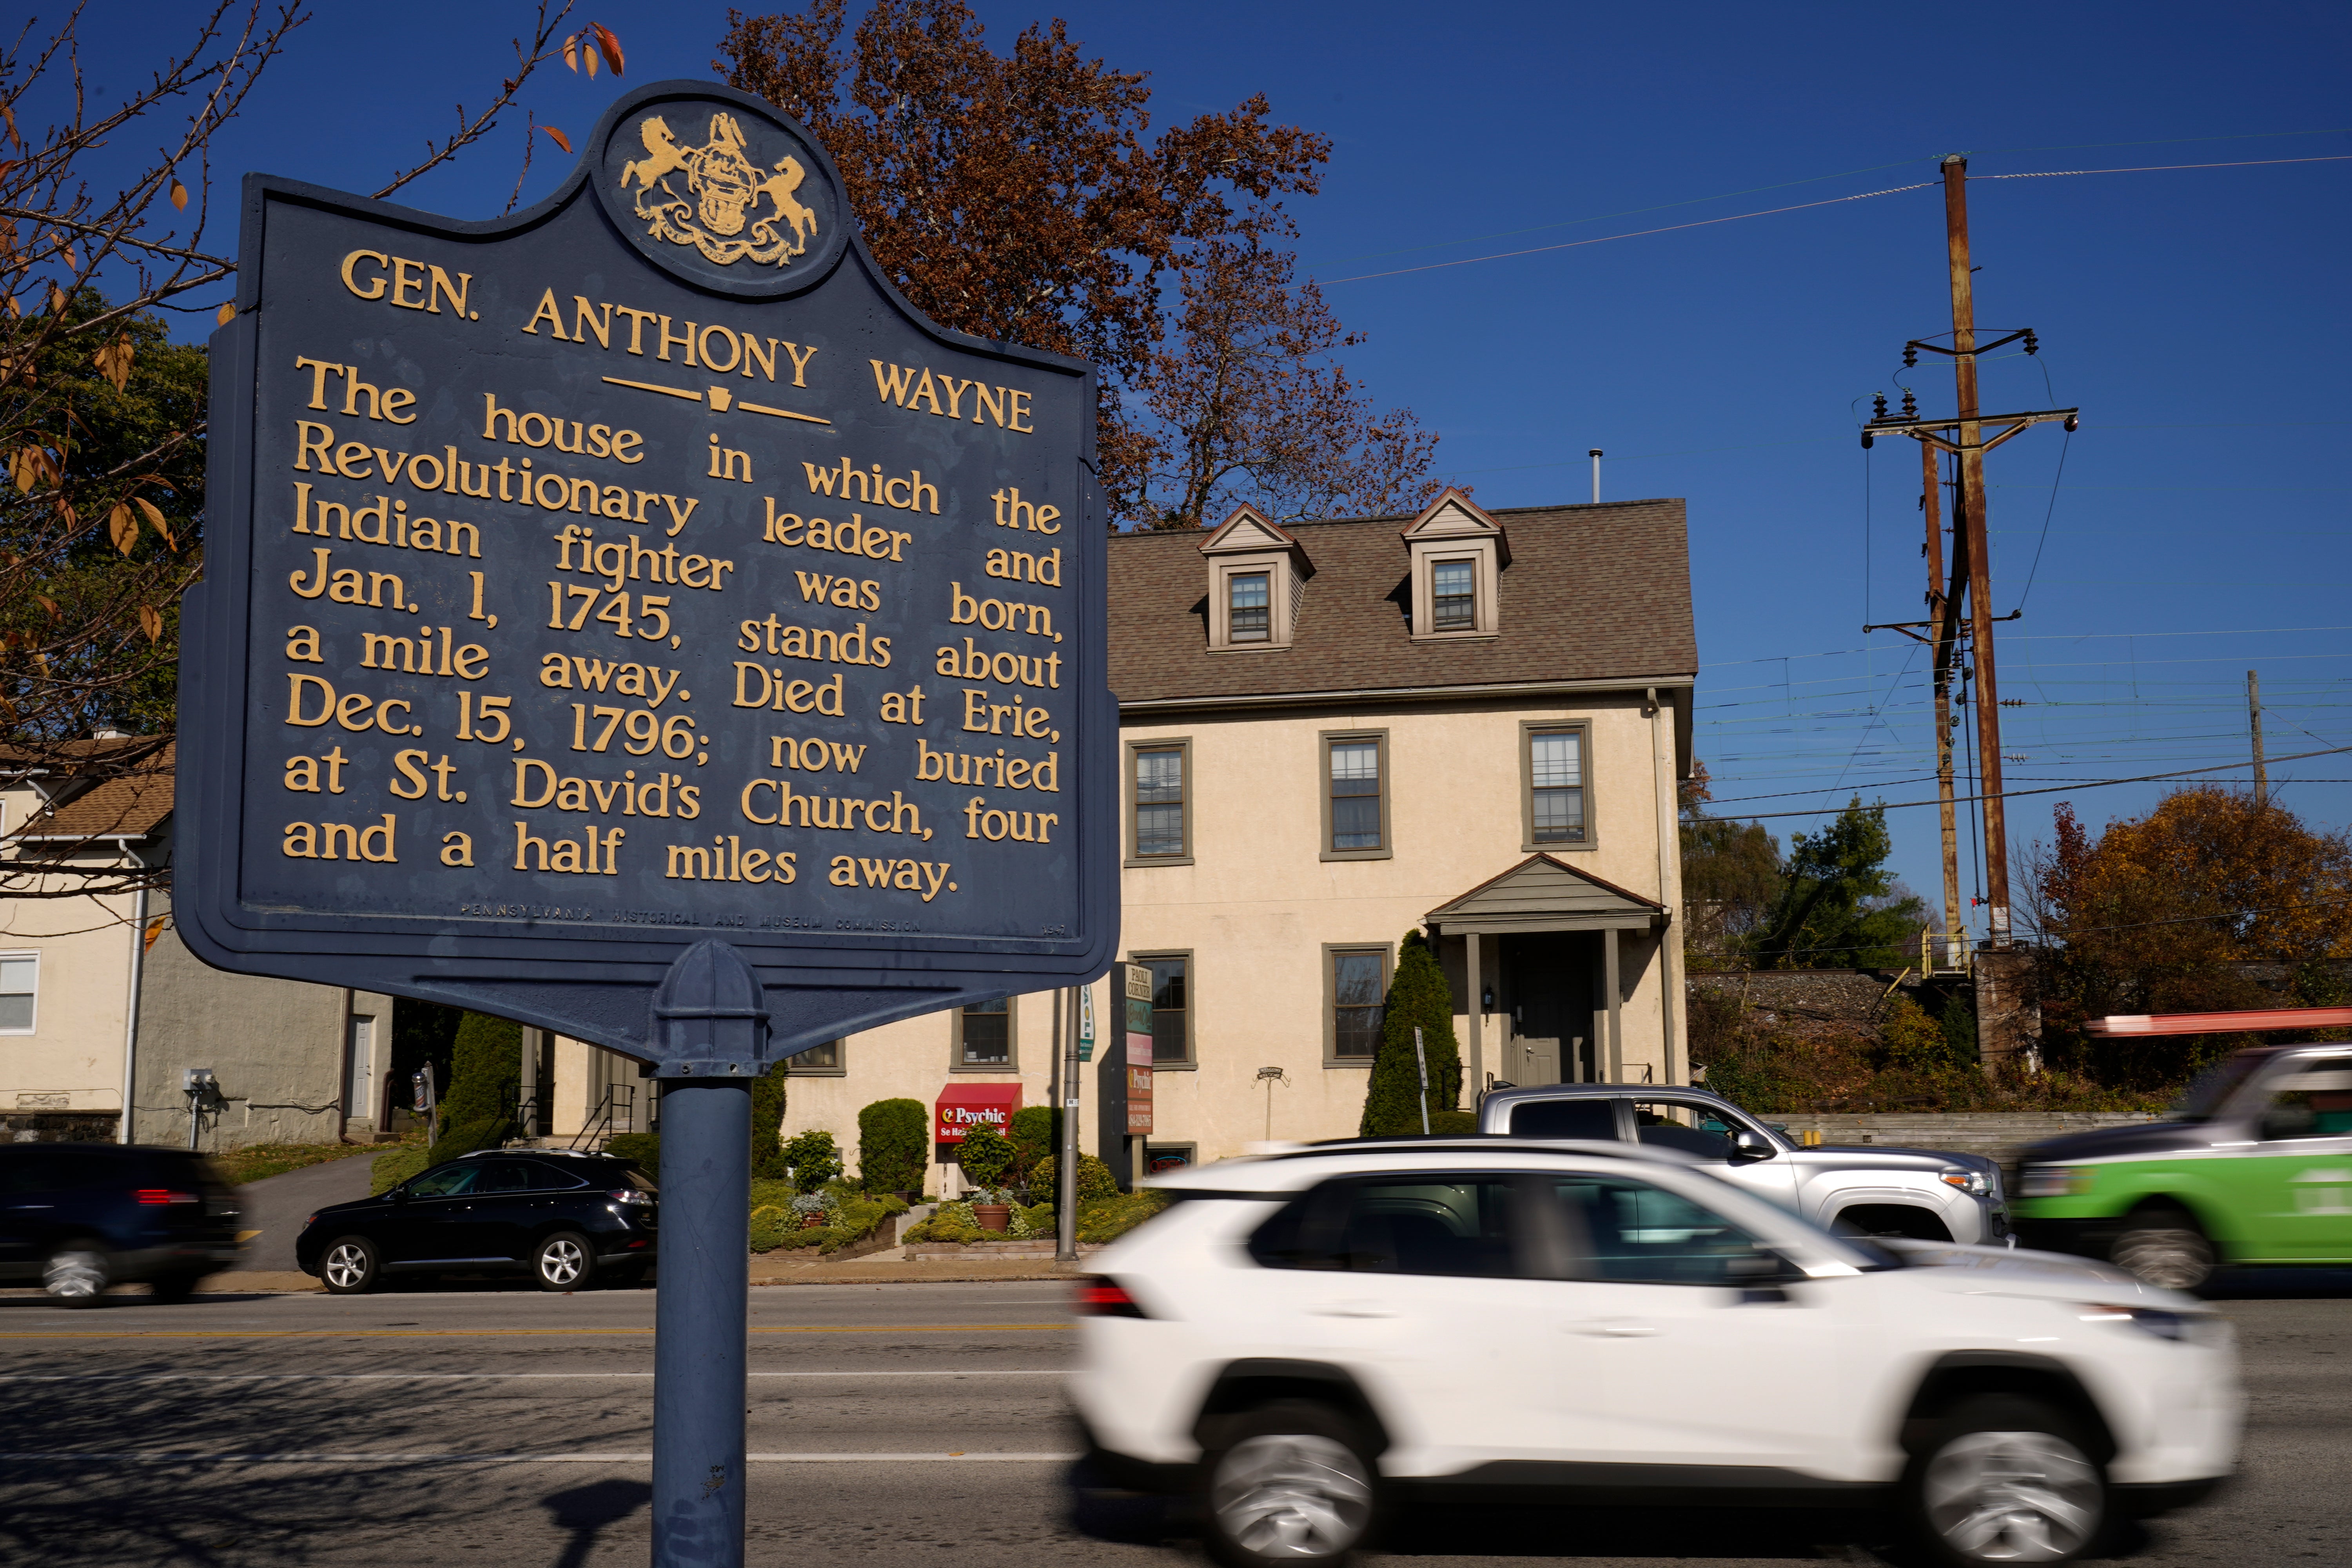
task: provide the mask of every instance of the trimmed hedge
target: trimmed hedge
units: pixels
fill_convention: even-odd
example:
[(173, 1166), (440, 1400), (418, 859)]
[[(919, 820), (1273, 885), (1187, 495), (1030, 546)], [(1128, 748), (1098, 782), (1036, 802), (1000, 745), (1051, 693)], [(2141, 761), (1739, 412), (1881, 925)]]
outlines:
[(1128, 1233), (1168, 1207), (1171, 1200), (1164, 1194), (1154, 1189), (1142, 1190), (1081, 1206), (1077, 1218), (1076, 1241), (1087, 1243), (1108, 1243)]
[(503, 1114), (497, 1114), (487, 1118), (449, 1121), (442, 1136), (426, 1152), (425, 1164), (431, 1166), (479, 1150), (496, 1149), (503, 1145), (511, 1123)]
[[(1098, 1157), (1081, 1153), (1079, 1165), (1077, 1196), (1081, 1206), (1091, 1201), (1118, 1196), (1117, 1181), (1109, 1166)], [(1038, 1162), (1031, 1173), (1030, 1191), (1044, 1196), (1046, 1202), (1058, 1202), (1059, 1194), (1057, 1157), (1049, 1156)]]
[(380, 1195), (428, 1168), (431, 1163), (428, 1151), (422, 1143), (405, 1145), (377, 1156), (372, 1163), (371, 1195)]
[(604, 1152), (607, 1154), (625, 1161), (635, 1166), (648, 1179), (658, 1184), (660, 1162), (660, 1135), (653, 1133), (630, 1133), (614, 1136), (607, 1141)]
[(832, 1223), (822, 1227), (801, 1228), (801, 1215), (787, 1206), (771, 1215), (755, 1212), (761, 1206), (755, 1188), (755, 1207), (750, 1241), (753, 1252), (816, 1248), (827, 1256), (871, 1237), (887, 1216), (908, 1213), (909, 1205), (895, 1195), (853, 1196), (834, 1211)]
[(999, 1185), (1016, 1162), (1016, 1150), (1013, 1142), (991, 1127), (983, 1125), (969, 1130), (958, 1149), (957, 1163), (964, 1173), (978, 1187), (992, 1189)]
[(872, 1102), (859, 1112), (859, 1184), (868, 1192), (921, 1191), (929, 1163), (929, 1115), (922, 1101), (911, 1099), (894, 1099)]

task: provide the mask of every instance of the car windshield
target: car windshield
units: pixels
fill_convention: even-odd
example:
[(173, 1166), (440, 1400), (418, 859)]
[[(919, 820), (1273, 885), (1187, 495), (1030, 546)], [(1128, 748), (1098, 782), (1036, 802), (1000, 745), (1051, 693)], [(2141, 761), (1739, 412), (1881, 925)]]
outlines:
[(2218, 1115), (2263, 1058), (2252, 1053), (2240, 1053), (2210, 1067), (2192, 1082), (2186, 1093), (2168, 1110), (2173, 1120), (2190, 1122), (2205, 1121)]

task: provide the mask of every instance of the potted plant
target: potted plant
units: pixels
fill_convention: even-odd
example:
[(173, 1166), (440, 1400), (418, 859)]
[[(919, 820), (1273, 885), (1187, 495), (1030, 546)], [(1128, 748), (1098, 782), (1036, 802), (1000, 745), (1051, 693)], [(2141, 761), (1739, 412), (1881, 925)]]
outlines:
[(958, 1151), (958, 1162), (966, 1176), (980, 1189), (975, 1193), (972, 1211), (975, 1222), (984, 1230), (1000, 1233), (1009, 1227), (1010, 1207), (995, 1190), (1014, 1161), (1015, 1150), (1012, 1142), (991, 1127), (982, 1126), (968, 1131)]

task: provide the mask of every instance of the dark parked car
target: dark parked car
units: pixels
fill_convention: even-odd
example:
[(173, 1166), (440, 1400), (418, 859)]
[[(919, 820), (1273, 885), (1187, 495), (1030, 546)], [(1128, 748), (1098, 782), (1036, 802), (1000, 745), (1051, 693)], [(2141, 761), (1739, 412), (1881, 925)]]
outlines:
[(330, 1206), (310, 1216), (297, 1243), (297, 1262), (335, 1293), (362, 1293), (379, 1288), (386, 1275), (526, 1271), (544, 1289), (564, 1291), (638, 1279), (656, 1253), (656, 1189), (625, 1163), (607, 1156), (533, 1150), (482, 1151), (434, 1167), (378, 1196)]
[(0, 1283), (39, 1283), (53, 1300), (67, 1306), (96, 1306), (114, 1283), (148, 1282), (158, 1300), (184, 1300), (205, 1276), (229, 1267), (236, 1259), (238, 1207), (233, 1192), (199, 1153), (178, 1149), (90, 1143), (0, 1142)]

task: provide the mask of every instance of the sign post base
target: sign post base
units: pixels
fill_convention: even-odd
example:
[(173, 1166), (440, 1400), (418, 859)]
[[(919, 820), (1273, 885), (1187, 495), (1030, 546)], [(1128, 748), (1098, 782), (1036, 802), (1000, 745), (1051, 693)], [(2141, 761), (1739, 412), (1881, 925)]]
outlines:
[(661, 1219), (657, 1277), (651, 1562), (655, 1568), (740, 1568), (744, 1561), (749, 1185), (751, 1084), (763, 1069), (767, 1012), (761, 986), (748, 961), (733, 947), (714, 940), (698, 943), (675, 962), (656, 996), (651, 1025), (663, 1051)]

